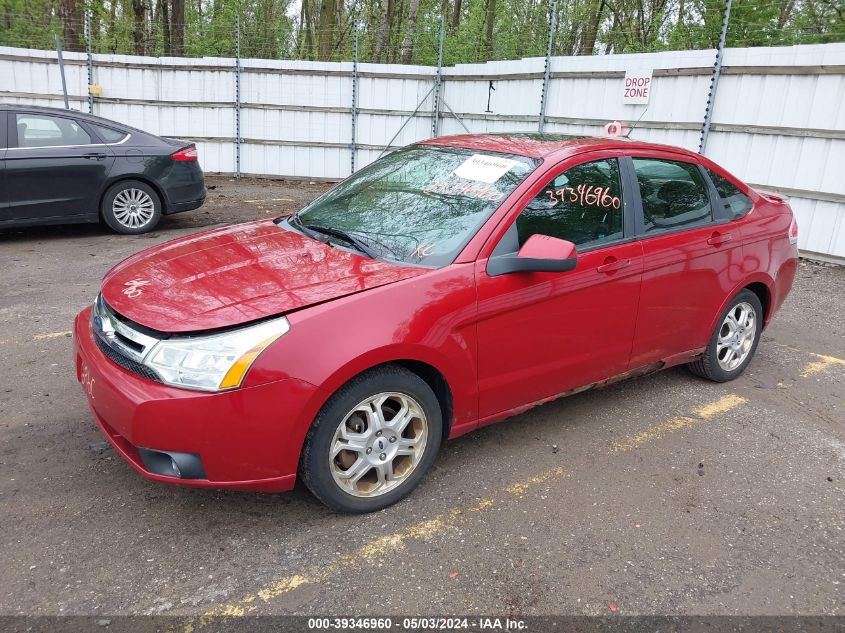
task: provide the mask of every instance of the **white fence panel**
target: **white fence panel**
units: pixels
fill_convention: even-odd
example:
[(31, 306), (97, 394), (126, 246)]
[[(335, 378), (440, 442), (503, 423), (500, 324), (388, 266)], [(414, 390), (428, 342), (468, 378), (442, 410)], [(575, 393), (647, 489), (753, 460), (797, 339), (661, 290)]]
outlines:
[[(800, 224), (800, 248), (822, 256), (845, 259), (845, 76), (845, 44), (726, 50), (706, 153), (746, 182), (790, 196)], [(544, 131), (583, 135), (597, 135), (608, 120), (640, 121), (631, 137), (697, 150), (710, 86), (714, 50), (626, 55), (552, 58)], [(323, 62), (241, 59), (241, 173), (313, 179), (341, 179), (350, 173), (352, 145), (352, 64)], [(236, 172), (235, 60), (230, 58), (158, 58), (95, 54), (94, 81), (104, 89), (95, 101), (95, 113), (159, 134), (195, 140), (206, 172)], [(544, 58), (449, 66), (442, 71), (440, 134), (528, 131), (538, 130)], [(366, 165), (387, 150), (431, 136), (435, 68), (420, 66), (359, 63), (356, 168)], [(61, 82), (54, 52), (0, 47), (0, 100), (62, 107)], [(71, 108), (87, 111), (88, 74), (85, 54), (65, 52), (65, 68)], [(649, 106), (623, 104), (623, 74), (633, 70), (653, 72)]]

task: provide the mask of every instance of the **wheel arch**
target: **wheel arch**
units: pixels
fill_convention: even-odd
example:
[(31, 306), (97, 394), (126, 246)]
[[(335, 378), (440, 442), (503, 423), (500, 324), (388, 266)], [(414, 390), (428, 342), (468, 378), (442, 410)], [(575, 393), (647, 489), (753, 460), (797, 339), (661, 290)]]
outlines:
[(707, 332), (711, 334), (714, 330), (721, 315), (727, 308), (729, 304), (740, 291), (747, 289), (754, 293), (760, 300), (763, 307), (763, 326), (765, 329), (771, 315), (773, 279), (764, 273), (758, 273), (745, 279), (739, 283), (728, 293), (716, 312), (713, 316)]
[[(456, 372), (448, 370), (446, 362), (420, 350), (407, 350), (404, 345), (402, 350), (381, 349), (373, 351), (341, 367), (319, 385), (319, 402), (312, 408), (318, 412), (333, 394), (345, 384), (360, 375), (375, 368), (387, 365), (397, 365), (417, 375), (431, 387), (440, 405), (444, 424), (443, 435), (444, 440), (449, 437), (452, 431), (456, 426), (468, 427), (466, 416), (456, 415), (456, 391), (461, 388), (455, 384)], [(471, 415), (473, 424), (476, 416)], [(459, 402), (457, 407), (463, 406)], [(463, 408), (469, 403), (464, 403)]]

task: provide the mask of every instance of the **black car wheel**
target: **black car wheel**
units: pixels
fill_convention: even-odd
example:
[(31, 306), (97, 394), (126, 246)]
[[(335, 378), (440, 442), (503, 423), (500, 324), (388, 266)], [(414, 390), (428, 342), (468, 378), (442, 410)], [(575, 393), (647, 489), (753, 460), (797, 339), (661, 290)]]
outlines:
[(687, 366), (695, 374), (716, 382), (726, 382), (734, 379), (742, 373), (750, 362), (756, 350), (762, 331), (763, 310), (759, 299), (756, 294), (744, 288), (731, 301), (728, 307), (721, 315), (703, 356)]
[(124, 234), (141, 234), (152, 230), (158, 223), (161, 217), (161, 201), (157, 193), (148, 185), (142, 182), (134, 180), (126, 180), (112, 185), (105, 193), (101, 206), (101, 214), (106, 223), (115, 231)]
[(318, 499), (334, 510), (355, 513), (376, 511), (395, 503), (412, 491), (432, 465), (439, 450), (443, 427), (441, 410), (436, 396), (428, 384), (417, 375), (400, 366), (385, 365), (366, 372), (351, 380), (337, 391), (320, 410), (308, 433), (300, 460), (300, 475), (306, 485)]

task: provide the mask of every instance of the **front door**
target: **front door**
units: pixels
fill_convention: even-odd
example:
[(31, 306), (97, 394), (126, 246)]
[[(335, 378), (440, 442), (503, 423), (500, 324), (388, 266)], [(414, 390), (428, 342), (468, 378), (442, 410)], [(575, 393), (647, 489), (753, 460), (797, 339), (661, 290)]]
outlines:
[(110, 149), (93, 138), (79, 122), (69, 117), (37, 113), (9, 112), (9, 147), (7, 151), (5, 175), (8, 205), (4, 219), (25, 220), (42, 220), (61, 217), (71, 218), (98, 213), (99, 198), (114, 159)]
[(625, 372), (627, 368), (633, 338), (642, 265), (641, 244), (630, 240), (632, 213), (626, 211), (619, 165), (616, 157), (580, 163), (553, 177), (521, 212), (490, 257), (516, 251), (535, 232), (568, 240), (578, 246), (578, 263), (574, 270), (561, 273), (512, 273), (493, 277), (487, 274), (487, 259), (479, 260), (476, 265), (479, 310), (478, 341), (479, 403), (481, 420)]

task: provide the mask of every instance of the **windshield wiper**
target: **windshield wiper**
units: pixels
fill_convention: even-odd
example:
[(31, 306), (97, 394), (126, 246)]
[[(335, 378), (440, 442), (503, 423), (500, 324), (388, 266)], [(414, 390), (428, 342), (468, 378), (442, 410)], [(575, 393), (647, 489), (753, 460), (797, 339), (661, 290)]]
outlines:
[(297, 212), (290, 216), (288, 219), (289, 224), (294, 226), (307, 236), (320, 242), (326, 244), (328, 244), (327, 240), (321, 239), (320, 234), (303, 223)]
[(311, 224), (303, 224), (300, 219), (296, 218), (297, 222), (303, 228), (315, 232), (339, 238), (351, 245), (364, 254), (373, 259), (378, 259), (377, 254), (365, 242), (346, 231), (338, 228)]

